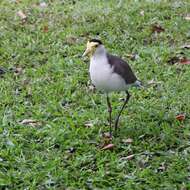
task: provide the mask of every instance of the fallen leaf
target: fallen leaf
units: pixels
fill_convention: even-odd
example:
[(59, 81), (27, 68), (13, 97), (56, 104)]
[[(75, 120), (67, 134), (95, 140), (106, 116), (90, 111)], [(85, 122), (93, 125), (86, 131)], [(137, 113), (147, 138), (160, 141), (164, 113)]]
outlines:
[(144, 16), (144, 10), (141, 10), (140, 13), (141, 16)]
[(133, 159), (135, 155), (133, 154), (126, 157), (127, 160), (132, 160)]
[(182, 58), (184, 59), (181, 59), (179, 63), (184, 64), (190, 64), (190, 59), (186, 58)]
[(187, 14), (184, 18), (185, 20), (190, 21), (190, 14)]
[(25, 119), (21, 121), (20, 124), (24, 125), (28, 125), (33, 127), (37, 127), (43, 124), (39, 121), (31, 119)]
[(177, 120), (180, 121), (184, 121), (185, 119), (185, 114), (178, 114), (176, 117)]
[(133, 141), (133, 139), (129, 138), (127, 139), (122, 139), (122, 142), (126, 144), (131, 144)]
[(163, 27), (157, 24), (152, 25), (152, 28), (151, 29), (154, 34), (155, 32), (158, 33), (164, 32), (165, 30)]
[(112, 150), (113, 149), (115, 145), (113, 144), (109, 144), (105, 146), (100, 150)]
[(46, 33), (50, 30), (49, 29), (47, 25), (46, 24), (43, 28), (43, 32)]
[(24, 13), (24, 12), (20, 10), (20, 11), (17, 12), (17, 14), (21, 19), (24, 23), (26, 21), (27, 17)]

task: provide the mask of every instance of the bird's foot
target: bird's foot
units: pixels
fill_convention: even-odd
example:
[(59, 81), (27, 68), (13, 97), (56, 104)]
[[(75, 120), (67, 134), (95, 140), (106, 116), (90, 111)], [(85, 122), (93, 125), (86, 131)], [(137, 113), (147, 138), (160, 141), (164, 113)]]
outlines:
[(109, 134), (111, 138), (112, 136), (112, 128), (110, 126)]
[(118, 120), (115, 121), (114, 130), (114, 136), (117, 136), (118, 126)]

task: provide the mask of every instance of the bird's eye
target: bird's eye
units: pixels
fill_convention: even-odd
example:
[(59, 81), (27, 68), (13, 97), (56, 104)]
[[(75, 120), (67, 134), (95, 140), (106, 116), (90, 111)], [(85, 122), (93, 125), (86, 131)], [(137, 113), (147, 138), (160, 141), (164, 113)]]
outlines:
[(95, 47), (98, 47), (98, 44), (96, 44)]

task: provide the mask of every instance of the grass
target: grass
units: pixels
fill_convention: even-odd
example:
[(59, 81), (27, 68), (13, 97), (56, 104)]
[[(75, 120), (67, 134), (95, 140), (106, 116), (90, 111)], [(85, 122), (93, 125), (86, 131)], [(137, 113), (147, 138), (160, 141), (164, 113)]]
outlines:
[[(0, 4), (0, 66), (1, 70), (0, 87), (0, 183), (1, 189), (122, 189), (159, 189), (163, 190), (190, 189), (190, 123), (190, 99), (189, 95), (190, 89), (189, 81), (190, 71), (189, 65), (176, 64), (172, 65), (167, 63), (174, 57), (190, 57), (190, 49), (181, 49), (182, 45), (190, 43), (189, 21), (183, 18), (190, 12), (190, 4), (188, 0), (175, 0), (117, 1), (86, 0), (76, 1), (46, 1), (48, 7), (40, 8), (39, 1), (22, 1), (2, 0)], [(98, 147), (102, 142), (101, 133), (108, 130), (106, 101), (105, 95), (99, 92), (94, 92), (89, 89), (88, 61), (81, 58), (87, 39), (93, 37), (100, 38), (105, 44), (110, 53), (119, 55), (127, 60), (128, 54), (137, 54), (137, 60), (128, 60), (138, 77), (146, 84), (153, 79), (157, 82), (142, 90), (131, 88), (130, 92), (132, 96), (120, 122), (120, 131), (119, 136), (113, 140), (115, 147), (112, 151), (103, 151)], [(115, 115), (122, 103), (117, 100), (123, 97), (124, 93), (112, 93), (112, 99)], [(38, 121), (34, 126), (21, 124), (24, 119), (32, 119)], [(26, 22), (22, 22), (17, 13), (21, 9), (27, 16)], [(181, 123), (174, 117), (181, 113), (187, 114), (185, 120)], [(165, 30), (159, 33), (150, 29), (156, 24), (160, 26)], [(124, 143), (128, 138), (133, 138), (132, 144)], [(128, 155), (134, 155), (134, 159), (128, 160)], [(92, 127), (85, 127), (85, 123), (90, 123)]]

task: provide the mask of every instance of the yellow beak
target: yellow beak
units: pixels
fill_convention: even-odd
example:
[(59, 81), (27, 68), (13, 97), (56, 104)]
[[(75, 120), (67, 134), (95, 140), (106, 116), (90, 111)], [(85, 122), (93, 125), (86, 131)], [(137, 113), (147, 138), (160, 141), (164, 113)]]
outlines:
[(83, 57), (89, 54), (91, 51), (88, 47), (83, 54), (82, 57)]

